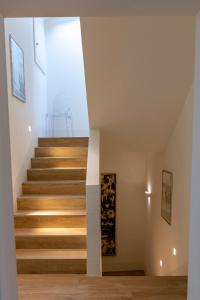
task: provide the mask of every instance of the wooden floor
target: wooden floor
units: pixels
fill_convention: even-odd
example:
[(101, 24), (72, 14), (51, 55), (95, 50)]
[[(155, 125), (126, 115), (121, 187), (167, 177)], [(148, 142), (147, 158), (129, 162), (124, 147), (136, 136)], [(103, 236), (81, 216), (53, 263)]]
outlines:
[(186, 291), (187, 281), (185, 277), (116, 277), (112, 277), (92, 278), (84, 276), (74, 275), (73, 276), (67, 275), (19, 275), (18, 279), (19, 287), (19, 300), (186, 300)]

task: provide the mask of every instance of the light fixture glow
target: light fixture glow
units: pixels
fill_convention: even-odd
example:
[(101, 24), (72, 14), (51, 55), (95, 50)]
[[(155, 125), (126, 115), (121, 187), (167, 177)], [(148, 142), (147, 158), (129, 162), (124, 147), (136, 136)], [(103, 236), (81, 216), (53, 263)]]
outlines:
[(148, 205), (150, 208), (151, 204), (151, 197), (149, 196), (147, 200), (148, 200)]
[(28, 129), (29, 130), (27, 131), (32, 132), (32, 128), (29, 124)]
[(145, 192), (146, 195), (151, 195), (151, 191), (147, 190)]
[(163, 265), (163, 260), (160, 260), (160, 266), (162, 269)]
[(173, 248), (173, 256), (176, 256), (177, 255), (177, 251), (176, 248)]

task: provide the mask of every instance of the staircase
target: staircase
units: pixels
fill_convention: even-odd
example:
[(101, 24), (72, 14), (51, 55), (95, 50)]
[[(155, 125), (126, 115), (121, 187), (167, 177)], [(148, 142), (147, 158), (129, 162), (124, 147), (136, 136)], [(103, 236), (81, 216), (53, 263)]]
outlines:
[(87, 230), (86, 229), (86, 210), (85, 187), (87, 160), (88, 138), (39, 138), (38, 142), (39, 146), (35, 150), (35, 157), (31, 161), (31, 168), (27, 172), (27, 182), (23, 183), (22, 188), (23, 195), (17, 199), (17, 206), (18, 210), (15, 215), (16, 241), (16, 252), (18, 273), (40, 274), (57, 273), (62, 273), (81, 274), (86, 273), (86, 262), (87, 258), (86, 241)]

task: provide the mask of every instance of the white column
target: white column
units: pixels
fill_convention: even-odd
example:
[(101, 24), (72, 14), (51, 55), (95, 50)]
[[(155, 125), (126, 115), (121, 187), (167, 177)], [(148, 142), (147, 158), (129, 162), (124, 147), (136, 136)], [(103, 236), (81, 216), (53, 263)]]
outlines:
[(88, 151), (88, 164), (87, 169), (86, 192), (87, 218), (87, 249), (88, 253), (87, 266), (87, 276), (102, 276), (102, 267), (101, 244), (101, 227), (100, 220), (101, 214), (100, 207), (101, 203), (100, 194), (100, 134), (98, 130), (91, 130), (90, 135)]
[(14, 300), (18, 299), (17, 294), (16, 271), (15, 242), (14, 228), (13, 209), (12, 191), (11, 170), (11, 154), (10, 147), (9, 124), (8, 105), (7, 88), (6, 67), (5, 46), (4, 23), (4, 19), (0, 17), (0, 299), (5, 300)]
[(194, 95), (194, 111), (193, 134), (193, 146), (192, 167), (191, 198), (190, 221), (190, 235), (189, 258), (189, 272), (188, 295), (188, 300), (200, 300), (200, 14), (198, 14), (196, 24), (196, 47), (195, 70)]

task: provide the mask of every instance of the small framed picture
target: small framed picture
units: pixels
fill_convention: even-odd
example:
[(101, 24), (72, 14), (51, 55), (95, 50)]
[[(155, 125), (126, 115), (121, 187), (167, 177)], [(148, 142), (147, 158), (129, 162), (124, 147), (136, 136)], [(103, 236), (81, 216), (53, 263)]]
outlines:
[(162, 194), (161, 211), (161, 215), (169, 225), (171, 225), (172, 219), (172, 201), (173, 183), (173, 175), (171, 172), (163, 170), (162, 173)]
[(13, 96), (25, 103), (26, 102), (25, 83), (25, 79), (24, 60), (24, 53), (22, 49), (13, 38), (10, 34), (9, 38), (10, 40), (10, 46), (11, 66), (11, 72), (12, 88), (12, 92)]

